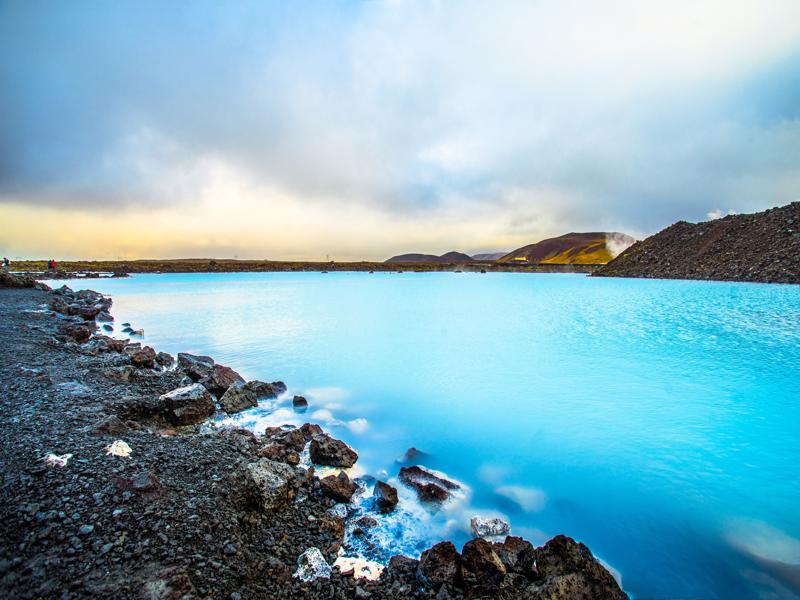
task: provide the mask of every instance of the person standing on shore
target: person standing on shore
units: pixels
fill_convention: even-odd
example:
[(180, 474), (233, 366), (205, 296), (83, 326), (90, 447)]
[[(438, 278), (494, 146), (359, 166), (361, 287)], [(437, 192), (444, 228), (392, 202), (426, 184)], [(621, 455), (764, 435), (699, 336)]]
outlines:
[(3, 257), (3, 266), (7, 271), (10, 265), (10, 261), (7, 257)]

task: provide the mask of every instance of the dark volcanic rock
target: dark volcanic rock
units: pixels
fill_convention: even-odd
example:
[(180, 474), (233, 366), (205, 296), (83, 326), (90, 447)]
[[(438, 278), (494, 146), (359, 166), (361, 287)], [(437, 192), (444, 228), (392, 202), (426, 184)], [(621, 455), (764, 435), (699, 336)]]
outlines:
[(494, 551), (500, 559), (508, 572), (525, 576), (530, 579), (538, 579), (539, 577), (535, 564), (535, 554), (533, 545), (529, 542), (519, 537), (513, 536), (507, 536), (503, 543), (492, 543), (492, 547)]
[(269, 383), (257, 380), (246, 382), (245, 387), (253, 392), (257, 398), (275, 398), (282, 393), (286, 391), (286, 385), (282, 382), (278, 381)]
[(499, 587), (506, 575), (506, 569), (502, 561), (494, 551), (491, 544), (482, 538), (477, 538), (467, 542), (462, 549), (462, 562), (464, 569), (473, 576), (479, 586), (493, 588)]
[(60, 326), (61, 333), (73, 339), (79, 343), (83, 343), (89, 340), (95, 329), (87, 325), (74, 323), (65, 323)]
[(154, 349), (148, 346), (139, 349), (130, 356), (131, 363), (136, 367), (145, 368), (153, 368), (155, 365), (156, 354)]
[(716, 220), (694, 224), (681, 221), (634, 245), (603, 267), (596, 270), (592, 276), (724, 280), (789, 283), (800, 283), (800, 201), (758, 213), (728, 216)]
[(198, 381), (210, 375), (215, 364), (213, 359), (208, 356), (194, 355), (186, 353), (178, 353), (177, 358), (177, 368), (184, 372), (194, 381)]
[(206, 387), (210, 392), (218, 396), (224, 394), (229, 387), (237, 383), (245, 384), (245, 380), (237, 373), (232, 369), (223, 365), (215, 364), (207, 376), (200, 380), (200, 383)]
[(380, 512), (385, 513), (392, 512), (398, 503), (398, 497), (397, 490), (387, 483), (380, 481), (376, 481), (373, 494), (375, 501), (375, 503)]
[(346, 473), (340, 472), (337, 476), (332, 475), (325, 477), (320, 480), (320, 484), (323, 494), (337, 502), (341, 502), (346, 503), (350, 501), (357, 488), (355, 484), (351, 482)]
[(418, 577), (426, 585), (437, 588), (443, 584), (456, 584), (460, 581), (461, 557), (452, 542), (444, 541), (435, 545), (421, 554), (417, 570)]
[(242, 382), (238, 382), (231, 385), (224, 393), (220, 399), (220, 404), (223, 410), (229, 414), (240, 412), (245, 409), (254, 407), (258, 405), (258, 401), (255, 393)]
[(396, 555), (391, 557), (387, 566), (388, 571), (393, 574), (410, 575), (416, 573), (419, 563), (419, 561), (403, 555)]
[(169, 354), (165, 352), (158, 352), (155, 358), (155, 362), (162, 367), (166, 369), (172, 367), (175, 361), (175, 359)]
[(294, 395), (292, 403), (294, 407), (296, 407), (303, 408), (308, 406), (308, 404), (307, 400), (304, 396)]
[(258, 461), (246, 465), (244, 469), (245, 486), (248, 492), (261, 510), (270, 512), (284, 508), (290, 503), (294, 496), (293, 490), (296, 483), (296, 476), (293, 468), (283, 463), (263, 458)]
[(586, 546), (564, 535), (558, 535), (539, 548), (535, 549), (536, 567), (540, 576), (545, 579), (562, 578), (571, 588), (569, 595), (554, 596), (559, 599), (563, 598), (596, 599), (620, 600), (627, 597), (610, 573), (596, 560)]
[(258, 456), (285, 463), (292, 465), (298, 465), (300, 462), (300, 457), (297, 451), (294, 450), (290, 447), (277, 443), (269, 443), (261, 448), (258, 452)]
[(177, 425), (186, 425), (201, 422), (213, 415), (215, 408), (213, 399), (205, 387), (199, 384), (194, 384), (175, 389), (159, 397), (166, 419)]
[(357, 453), (345, 443), (326, 434), (321, 434), (316, 436), (311, 440), (310, 449), (310, 455), (311, 459), (315, 464), (319, 465), (349, 468), (354, 465), (358, 457)]
[(413, 466), (409, 467), (401, 467), (399, 477), (404, 484), (416, 490), (420, 500), (427, 502), (441, 502), (448, 499), (451, 495), (451, 492), (460, 488), (458, 484), (438, 476), (419, 466)]

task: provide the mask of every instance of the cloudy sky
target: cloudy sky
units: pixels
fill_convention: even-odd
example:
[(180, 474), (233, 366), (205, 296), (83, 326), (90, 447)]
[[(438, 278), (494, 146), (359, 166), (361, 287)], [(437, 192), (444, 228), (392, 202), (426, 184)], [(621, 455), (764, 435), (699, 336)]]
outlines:
[(711, 215), (758, 210), (800, 199), (800, 3), (796, 0), (647, 1), (371, 1), (269, 2), (0, 0), (0, 251), (12, 257), (218, 257), (380, 259), (404, 251), (501, 251), (573, 230), (619, 230), (641, 238), (679, 219), (706, 220)]

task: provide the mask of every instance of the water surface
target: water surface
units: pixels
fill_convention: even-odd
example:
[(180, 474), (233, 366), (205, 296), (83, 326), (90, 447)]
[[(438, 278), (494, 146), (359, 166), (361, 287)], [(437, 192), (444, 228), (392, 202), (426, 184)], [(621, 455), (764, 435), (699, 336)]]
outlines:
[(624, 589), (638, 598), (796, 598), (800, 567), (800, 286), (588, 278), (582, 275), (430, 273), (246, 273), (139, 275), (126, 279), (67, 282), (113, 295), (117, 324), (126, 321), (145, 330), (144, 342), (166, 352), (189, 351), (211, 355), (249, 378), (287, 381), (290, 393), (306, 394), (311, 405), (304, 416), (293, 412), (288, 401), (266, 402), (234, 419), (258, 431), (267, 425), (317, 420), (360, 451), (359, 467), (366, 473), (391, 478), (397, 475), (396, 458), (412, 445), (428, 453), (423, 463), (465, 483), (466, 494), (434, 514), (415, 504), (408, 493), (400, 515), (383, 523), (376, 554), (402, 552), (412, 555), (442, 538), (466, 542), (471, 514), (502, 514), (512, 522), (512, 532), (539, 543), (562, 531), (582, 541), (621, 575)]

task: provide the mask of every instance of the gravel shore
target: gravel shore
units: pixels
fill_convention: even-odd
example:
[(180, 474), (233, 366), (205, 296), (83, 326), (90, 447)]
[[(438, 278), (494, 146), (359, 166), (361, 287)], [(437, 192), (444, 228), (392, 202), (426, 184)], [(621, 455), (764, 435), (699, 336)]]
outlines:
[(90, 293), (80, 296), (24, 287), (0, 289), (0, 393), (4, 403), (0, 416), (0, 463), (3, 535), (0, 541), (0, 596), (7, 598), (223, 598), (451, 598), (472, 597), (576, 599), (627, 597), (585, 546), (561, 535), (539, 549), (516, 537), (497, 544), (473, 539), (460, 553), (449, 543), (438, 544), (421, 557), (396, 558), (375, 582), (333, 569), (328, 576), (305, 581), (295, 576), (300, 555), (315, 547), (329, 565), (336, 560), (344, 541), (343, 510), (333, 510), (337, 495), (352, 493), (349, 482), (329, 480), (321, 484), (313, 469), (297, 465), (287, 441), (291, 437), (315, 444), (319, 456), (341, 457), (341, 449), (316, 429), (271, 432), (261, 439), (244, 430), (218, 429), (204, 425), (196, 404), (178, 404), (168, 393), (187, 386), (204, 397), (208, 389), (228, 389), (246, 399), (252, 385), (224, 381), (230, 375), (224, 366), (198, 383), (185, 359), (175, 368), (170, 359), (141, 346), (100, 336), (95, 319), (109, 311), (111, 301)]

